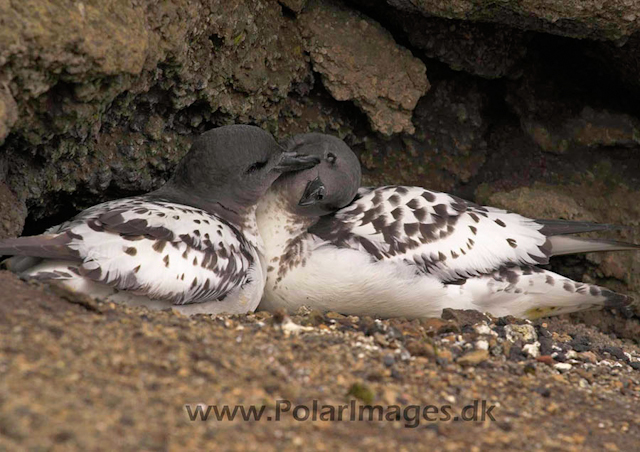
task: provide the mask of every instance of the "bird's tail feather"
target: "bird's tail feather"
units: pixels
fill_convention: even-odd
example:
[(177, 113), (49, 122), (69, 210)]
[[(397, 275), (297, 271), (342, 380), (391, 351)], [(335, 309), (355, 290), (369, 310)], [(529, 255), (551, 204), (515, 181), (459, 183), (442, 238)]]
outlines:
[(13, 257), (6, 259), (0, 263), (0, 269), (5, 269), (17, 274), (20, 274), (25, 272), (42, 262), (43, 258), (34, 257), (30, 256), (13, 256)]
[(79, 256), (77, 251), (68, 246), (74, 238), (66, 232), (61, 234), (46, 234), (34, 236), (23, 237), (0, 240), (0, 255), (23, 256), (27, 256), (41, 258), (67, 259), (77, 260)]
[(475, 309), (487, 312), (497, 316), (513, 315), (530, 319), (604, 308), (623, 308), (632, 304), (634, 300), (632, 297), (614, 292), (600, 286), (577, 282), (561, 276), (550, 271), (528, 266), (521, 267), (505, 267), (491, 274), (468, 278), (462, 285), (445, 285), (451, 297), (449, 304), (461, 309)]
[(640, 250), (640, 245), (619, 241), (600, 239), (591, 239), (574, 237), (570, 237), (562, 235), (553, 236), (548, 239), (551, 245), (551, 256), (579, 253), (610, 251)]
[(624, 229), (623, 226), (608, 224), (602, 224), (590, 222), (573, 221), (565, 220), (556, 220), (536, 219), (535, 222), (544, 226), (539, 231), (546, 236), (552, 236), (574, 234), (589, 232), (604, 231), (610, 231)]

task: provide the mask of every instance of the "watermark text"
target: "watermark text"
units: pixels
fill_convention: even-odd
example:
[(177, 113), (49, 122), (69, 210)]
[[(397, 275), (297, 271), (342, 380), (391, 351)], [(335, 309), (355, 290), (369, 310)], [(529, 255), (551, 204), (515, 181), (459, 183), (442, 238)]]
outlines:
[(445, 422), (456, 421), (474, 422), (495, 421), (494, 413), (495, 405), (489, 403), (485, 400), (476, 400), (460, 409), (454, 409), (452, 405), (409, 405), (405, 406), (395, 405), (362, 405), (353, 400), (349, 404), (335, 405), (322, 404), (317, 400), (313, 400), (311, 404), (294, 404), (288, 400), (280, 399), (275, 401), (275, 406), (259, 405), (221, 405), (185, 404), (185, 410), (190, 421), (232, 421), (236, 420), (249, 421), (280, 421), (285, 416), (289, 416), (298, 422), (367, 421), (403, 422), (406, 428), (416, 428), (423, 422)]

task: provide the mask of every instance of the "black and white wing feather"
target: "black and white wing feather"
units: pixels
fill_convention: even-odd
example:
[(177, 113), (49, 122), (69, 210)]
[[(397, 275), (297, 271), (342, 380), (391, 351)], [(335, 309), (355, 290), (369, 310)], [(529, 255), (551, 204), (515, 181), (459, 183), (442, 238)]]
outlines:
[(483, 207), (448, 194), (431, 191), (418, 187), (389, 186), (373, 189), (361, 189), (358, 198), (351, 204), (332, 215), (323, 218), (308, 231), (337, 246), (366, 250), (375, 260), (404, 261), (413, 263), (424, 272), (431, 274), (446, 282), (491, 272), (507, 264), (534, 265), (546, 263), (551, 253), (549, 240), (541, 231), (543, 225), (517, 214), (495, 208)]
[(138, 197), (107, 202), (90, 208), (46, 235), (5, 240), (0, 242), (0, 254), (10, 254), (77, 261), (80, 275), (115, 288), (179, 304), (196, 303), (220, 298), (245, 282), (247, 271), (256, 259), (252, 245), (234, 227), (218, 217), (201, 210), (177, 204)]

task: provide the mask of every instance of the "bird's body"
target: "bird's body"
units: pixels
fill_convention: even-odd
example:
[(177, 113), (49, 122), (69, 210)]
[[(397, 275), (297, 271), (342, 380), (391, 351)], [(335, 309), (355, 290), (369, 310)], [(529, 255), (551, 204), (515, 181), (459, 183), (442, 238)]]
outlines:
[(51, 228), (43, 235), (0, 240), (0, 254), (15, 255), (5, 263), (9, 269), (23, 276), (44, 280), (58, 280), (73, 290), (108, 300), (160, 309), (172, 308), (186, 314), (207, 313), (241, 313), (254, 311), (261, 298), (266, 276), (262, 241), (257, 230), (255, 211), (258, 199), (282, 171), (311, 168), (318, 159), (285, 153), (270, 135), (258, 128), (246, 126), (227, 126), (204, 134), (194, 145), (165, 186), (150, 194), (106, 202), (85, 210), (69, 221)]
[[(535, 220), (499, 209), (480, 206), (453, 196), (416, 187), (392, 186), (359, 190), (355, 200), (331, 215), (300, 215), (300, 207), (291, 205), (277, 181), (260, 203), (257, 213), (260, 233), (266, 243), (267, 282), (261, 308), (272, 310), (282, 308), (293, 310), (301, 306), (346, 314), (410, 318), (439, 316), (444, 308), (474, 309), (498, 315), (512, 315), (531, 318), (578, 311), (603, 306), (621, 306), (630, 302), (630, 298), (593, 285), (578, 283), (538, 267), (554, 255), (581, 252), (640, 248), (634, 245), (574, 238), (565, 234), (608, 228), (594, 224)], [(320, 164), (309, 178), (322, 169)]]
[[(42, 280), (58, 280), (74, 290), (113, 301), (162, 309), (171, 307), (184, 313), (210, 312), (212, 308), (230, 313), (253, 311), (256, 307), (262, 294), (265, 274), (262, 256), (263, 246), (255, 225), (254, 210), (247, 211), (244, 223), (234, 226), (218, 215), (200, 209), (142, 196), (106, 202), (87, 209), (71, 220), (48, 231), (49, 240), (59, 242), (67, 256), (59, 252), (58, 257), (40, 258), (21, 256), (8, 261), (8, 266), (22, 275)], [(25, 246), (25, 239), (13, 239), (17, 246)], [(10, 239), (4, 242), (5, 246), (13, 243)]]

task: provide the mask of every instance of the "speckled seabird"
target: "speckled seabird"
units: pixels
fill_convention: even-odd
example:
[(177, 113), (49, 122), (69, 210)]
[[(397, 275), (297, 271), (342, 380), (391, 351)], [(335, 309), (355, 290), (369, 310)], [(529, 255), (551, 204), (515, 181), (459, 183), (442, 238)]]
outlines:
[(569, 234), (610, 229), (608, 225), (563, 221), (533, 220), (501, 209), (480, 206), (451, 195), (418, 187), (392, 186), (359, 189), (360, 167), (355, 155), (341, 140), (315, 134), (295, 136), (286, 147), (294, 149), (302, 145), (314, 150), (323, 161), (311, 170), (281, 176), (260, 202), (257, 213), (259, 231), (265, 241), (268, 264), (267, 284), (260, 307), (269, 310), (280, 308), (292, 310), (303, 305), (322, 310), (333, 310), (344, 314), (415, 318), (440, 315), (443, 308), (476, 309), (498, 316), (509, 315), (532, 318), (578, 311), (605, 306), (621, 306), (629, 303), (631, 298), (594, 285), (576, 282), (536, 266), (548, 263), (550, 256), (583, 252), (640, 249), (638, 245), (611, 241), (576, 238)]
[(186, 314), (253, 311), (260, 301), (265, 281), (265, 264), (255, 218), (256, 202), (282, 172), (306, 169), (318, 164), (319, 158), (295, 152), (284, 152), (270, 134), (254, 126), (234, 125), (208, 131), (195, 140), (189, 152), (180, 162), (170, 180), (160, 189), (145, 195), (111, 201), (91, 207), (69, 221), (52, 228), (42, 235), (0, 240), (0, 255), (15, 255), (6, 262), (8, 268), (24, 276), (45, 280), (59, 280), (74, 290), (105, 299), (154, 308), (172, 307)]

